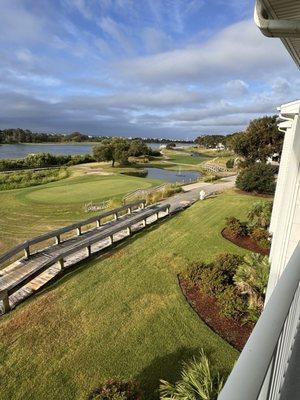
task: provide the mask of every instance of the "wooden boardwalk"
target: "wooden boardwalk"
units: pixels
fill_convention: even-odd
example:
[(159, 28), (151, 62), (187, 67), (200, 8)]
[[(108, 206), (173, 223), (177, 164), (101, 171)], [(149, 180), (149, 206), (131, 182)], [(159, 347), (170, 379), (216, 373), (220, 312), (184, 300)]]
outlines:
[[(91, 256), (138, 231), (160, 219), (169, 215), (170, 208), (169, 204), (151, 206), (144, 209), (144, 202), (137, 202), (88, 219), (61, 229), (47, 233), (15, 247), (0, 257), (0, 262), (5, 262), (24, 250), (25, 256), (12, 263), (0, 271), (0, 313), (8, 312), (58, 275), (63, 273), (67, 268)], [(31, 246), (48, 240), (54, 237), (55, 243), (31, 254)], [(76, 236), (62, 240), (62, 234), (76, 230)], [(96, 226), (82, 233), (82, 226), (88, 226), (96, 221)], [(101, 219), (105, 219), (105, 223), (101, 225)]]

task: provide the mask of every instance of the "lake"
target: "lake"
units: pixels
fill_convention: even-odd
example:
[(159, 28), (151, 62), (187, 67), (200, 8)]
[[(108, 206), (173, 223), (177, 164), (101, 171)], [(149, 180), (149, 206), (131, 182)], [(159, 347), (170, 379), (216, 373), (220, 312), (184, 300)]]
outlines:
[(145, 168), (148, 172), (147, 178), (154, 179), (159, 179), (167, 182), (174, 183), (178, 182), (179, 183), (185, 182), (187, 183), (195, 180), (201, 176), (202, 175), (198, 172), (194, 171), (175, 171), (158, 168), (154, 168), (150, 167), (152, 168)]
[[(29, 154), (33, 154), (45, 152), (46, 153), (50, 153), (54, 155), (70, 155), (87, 154), (91, 154), (94, 144), (83, 144), (77, 143), (79, 144), (11, 144), (7, 145), (7, 144), (0, 145), (0, 159), (6, 159), (23, 158)], [(161, 144), (155, 143), (148, 143), (147, 145), (153, 149), (158, 149)], [(189, 146), (185, 143), (178, 143), (177, 146), (184, 147)]]

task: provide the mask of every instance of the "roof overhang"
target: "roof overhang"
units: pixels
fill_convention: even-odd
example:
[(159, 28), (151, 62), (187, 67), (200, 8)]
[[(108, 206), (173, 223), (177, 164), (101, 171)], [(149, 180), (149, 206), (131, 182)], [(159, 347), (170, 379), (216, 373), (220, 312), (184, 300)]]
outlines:
[(256, 3), (254, 17), (256, 23), (264, 35), (271, 37), (279, 37), (300, 69), (300, 0), (256, 0)]

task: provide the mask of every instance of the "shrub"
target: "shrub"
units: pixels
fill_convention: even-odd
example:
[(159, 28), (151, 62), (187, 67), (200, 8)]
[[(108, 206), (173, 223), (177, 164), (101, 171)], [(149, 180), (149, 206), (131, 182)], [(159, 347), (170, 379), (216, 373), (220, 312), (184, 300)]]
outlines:
[(253, 240), (258, 243), (261, 247), (266, 248), (270, 248), (270, 245), (271, 243), (269, 239), (270, 236), (268, 231), (264, 229), (260, 228), (253, 228), (250, 235)]
[(92, 391), (92, 393), (88, 396), (88, 400), (138, 400), (142, 399), (142, 395), (140, 390), (138, 384), (132, 381), (109, 380), (108, 381)]
[(220, 314), (228, 318), (235, 318), (233, 319), (240, 318), (244, 314), (247, 308), (246, 303), (242, 296), (240, 294), (238, 290), (235, 286), (228, 286), (226, 289), (218, 293), (217, 296), (218, 303), (220, 307)]
[(274, 171), (273, 167), (267, 164), (260, 162), (250, 165), (242, 170), (239, 174), (236, 180), (236, 186), (240, 189), (249, 192), (253, 191), (258, 193), (273, 194), (275, 190), (275, 180)]
[(242, 262), (243, 258), (237, 255), (224, 253), (217, 256), (213, 262), (209, 264), (201, 263), (194, 263), (189, 266), (186, 273), (186, 277), (199, 287), (200, 291), (209, 295), (215, 295), (225, 290), (227, 286), (233, 284), (233, 278), (236, 272), (238, 266)]
[(226, 227), (231, 234), (236, 238), (243, 237), (247, 235), (248, 233), (247, 224), (234, 217), (227, 217), (226, 220)]
[(216, 400), (223, 386), (224, 382), (223, 378), (219, 374), (212, 366), (210, 361), (202, 349), (200, 353), (200, 358), (184, 365), (181, 375), (181, 379), (173, 385), (167, 381), (161, 380), (160, 387), (160, 400)]
[(228, 160), (227, 160), (226, 164), (226, 168), (231, 169), (234, 167), (234, 159), (230, 159)]
[(204, 175), (203, 181), (206, 182), (212, 182), (217, 180), (221, 178), (220, 177), (216, 175), (206, 175), (205, 177)]
[(195, 262), (194, 262), (189, 265), (188, 265), (187, 269), (184, 274), (184, 278), (188, 279), (190, 281), (194, 284), (197, 285), (200, 283), (202, 274), (205, 273), (205, 270), (211, 267), (211, 264), (207, 264), (202, 262), (199, 263)]

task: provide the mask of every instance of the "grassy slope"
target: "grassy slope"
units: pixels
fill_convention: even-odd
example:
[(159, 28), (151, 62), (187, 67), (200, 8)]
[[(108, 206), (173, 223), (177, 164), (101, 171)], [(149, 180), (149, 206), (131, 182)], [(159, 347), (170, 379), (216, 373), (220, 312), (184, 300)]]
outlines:
[(120, 198), (127, 193), (136, 189), (149, 187), (159, 181), (150, 180), (122, 175), (98, 176), (100, 175), (86, 175), (82, 176), (76, 176), (60, 181), (41, 186), (5, 191), (0, 191), (0, 226), (6, 228), (0, 230), (0, 253), (23, 240), (49, 230), (83, 218), (87, 218), (90, 214), (86, 214), (83, 209), (84, 204), (90, 201), (100, 201), (112, 198)]
[(217, 366), (224, 369), (230, 369), (238, 353), (202, 323), (185, 301), (177, 285), (177, 273), (183, 270), (191, 260), (210, 260), (214, 254), (223, 251), (244, 252), (219, 235), (226, 216), (233, 215), (244, 218), (247, 210), (256, 198), (231, 192), (197, 204), (168, 221), (136, 236), (113, 252), (111, 256), (103, 256), (84, 265), (62, 279), (46, 291), (28, 301), (0, 320), (0, 363), (4, 368), (0, 369), (1, 398), (5, 399), (85, 399), (87, 392), (101, 381), (111, 377), (134, 378), (141, 382), (147, 394), (146, 400), (157, 398), (153, 393), (157, 387), (159, 378), (174, 380), (178, 377), (182, 362), (197, 354), (201, 347), (211, 354)]

